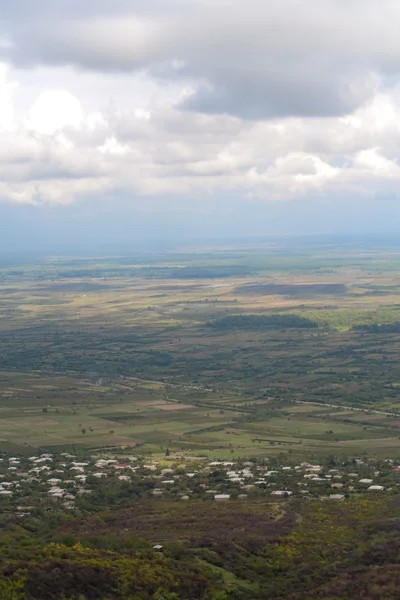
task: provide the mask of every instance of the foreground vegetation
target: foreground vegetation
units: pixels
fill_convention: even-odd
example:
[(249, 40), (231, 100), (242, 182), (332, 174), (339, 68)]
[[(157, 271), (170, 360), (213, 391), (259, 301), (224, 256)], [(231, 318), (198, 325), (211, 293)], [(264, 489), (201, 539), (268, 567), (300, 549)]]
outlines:
[[(89, 519), (83, 510), (67, 520), (55, 507), (51, 512), (38, 512), (21, 522), (4, 515), (0, 521), (2, 530), (0, 598), (39, 599), (65, 598), (110, 599), (120, 598), (182, 600), (273, 599), (362, 599), (399, 598), (399, 590), (400, 505), (397, 497), (359, 499), (338, 503), (314, 501), (285, 500), (278, 505), (280, 518), (273, 517), (259, 529), (256, 520), (249, 517), (238, 504), (218, 505), (218, 511), (209, 511), (208, 526), (203, 535), (194, 534), (185, 540), (191, 518), (195, 523), (203, 506), (185, 505), (184, 528), (179, 528), (183, 510), (175, 511), (169, 503), (159, 500), (156, 512), (152, 509), (143, 527), (150, 538), (160, 531), (165, 520), (176, 522), (175, 534), (158, 549), (143, 538), (139, 538), (128, 517), (145, 508), (135, 503), (129, 509), (100, 512), (94, 520)], [(235, 527), (236, 536), (213, 536), (213, 527), (232, 529), (235, 516), (238, 521), (245, 515), (244, 527)], [(258, 505), (259, 518), (272, 513), (268, 505)]]

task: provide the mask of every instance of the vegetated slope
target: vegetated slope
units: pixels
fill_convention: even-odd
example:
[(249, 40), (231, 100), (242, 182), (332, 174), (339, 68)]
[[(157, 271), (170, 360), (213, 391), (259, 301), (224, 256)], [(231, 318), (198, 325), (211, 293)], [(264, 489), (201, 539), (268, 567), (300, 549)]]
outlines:
[[(161, 500), (151, 503), (148, 514), (141, 503), (126, 509), (67, 518), (56, 511), (34, 515), (19, 522), (3, 515), (1, 521), (3, 542), (0, 546), (0, 598), (11, 600), (129, 600), (315, 600), (371, 600), (400, 598), (400, 499), (396, 495), (339, 502), (291, 500), (277, 503), (276, 515), (271, 515), (271, 505), (267, 502), (264, 515), (260, 500), (228, 503), (217, 507), (211, 502), (191, 502), (184, 505)], [(161, 553), (153, 549), (154, 542), (163, 536), (164, 524), (168, 531)], [(242, 518), (246, 508), (264, 524), (258, 532), (255, 519)], [(197, 536), (196, 523), (203, 523), (208, 511), (209, 519), (203, 535)], [(237, 536), (221, 535), (233, 528)], [(269, 527), (266, 517), (271, 517)]]

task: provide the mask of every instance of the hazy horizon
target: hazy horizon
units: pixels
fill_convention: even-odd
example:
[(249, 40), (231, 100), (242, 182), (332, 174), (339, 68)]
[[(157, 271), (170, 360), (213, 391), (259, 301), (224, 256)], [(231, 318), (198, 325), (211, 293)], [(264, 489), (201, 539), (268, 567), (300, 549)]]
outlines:
[[(305, 203), (256, 204), (251, 208), (238, 206), (225, 212), (222, 205), (226, 201), (221, 200), (218, 209), (208, 214), (187, 211), (183, 212), (169, 210), (153, 212), (140, 211), (130, 206), (126, 200), (115, 210), (104, 200), (98, 204), (89, 201), (68, 206), (55, 206), (45, 207), (0, 205), (0, 252), (72, 253), (105, 251), (114, 249), (118, 251), (138, 247), (159, 245), (166, 246), (206, 242), (210, 240), (241, 240), (249, 238), (283, 236), (375, 236), (392, 238), (400, 233), (400, 207), (388, 203), (386, 212), (375, 215), (374, 211), (358, 211), (342, 205), (342, 212), (335, 204), (320, 206), (311, 200), (305, 210)], [(393, 208), (393, 215), (388, 211)]]

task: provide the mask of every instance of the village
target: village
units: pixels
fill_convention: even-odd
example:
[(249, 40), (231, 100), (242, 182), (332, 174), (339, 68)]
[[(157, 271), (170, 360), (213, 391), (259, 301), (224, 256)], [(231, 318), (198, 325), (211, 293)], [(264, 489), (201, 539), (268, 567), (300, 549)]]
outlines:
[(173, 455), (156, 459), (149, 457), (125, 456), (77, 455), (63, 451), (62, 453), (41, 453), (36, 456), (10, 456), (3, 454), (0, 459), (0, 513), (14, 513), (23, 518), (37, 509), (72, 511), (122, 504), (126, 506), (137, 499), (165, 497), (188, 502), (193, 498), (214, 501), (244, 501), (253, 497), (270, 496), (280, 498), (288, 497), (317, 498), (335, 501), (345, 501), (357, 495), (383, 493), (395, 494), (400, 493), (400, 468), (392, 459), (378, 460), (364, 458), (336, 461), (331, 457), (319, 464), (301, 461), (297, 464), (288, 464), (287, 459), (280, 464), (279, 459), (235, 460), (215, 460), (204, 457)]

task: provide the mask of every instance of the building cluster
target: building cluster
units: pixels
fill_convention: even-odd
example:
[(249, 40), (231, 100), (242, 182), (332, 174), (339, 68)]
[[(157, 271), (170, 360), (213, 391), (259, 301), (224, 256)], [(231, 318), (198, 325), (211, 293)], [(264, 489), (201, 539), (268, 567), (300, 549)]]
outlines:
[(313, 464), (306, 462), (280, 464), (278, 459), (231, 460), (227, 461), (188, 457), (170, 457), (157, 460), (140, 457), (83, 456), (65, 452), (61, 453), (42, 453), (37, 456), (11, 456), (3, 455), (0, 459), (0, 512), (12, 511), (27, 515), (31, 509), (57, 502), (57, 506), (68, 511), (75, 510), (79, 504), (79, 499), (97, 492), (103, 485), (122, 490), (126, 497), (131, 492), (142, 498), (161, 497), (187, 501), (193, 498), (202, 498), (216, 501), (243, 500), (256, 496), (319, 498), (331, 500), (344, 500), (358, 494), (387, 493), (400, 493), (400, 467), (391, 460), (354, 459), (343, 462), (327, 461), (327, 464)]

